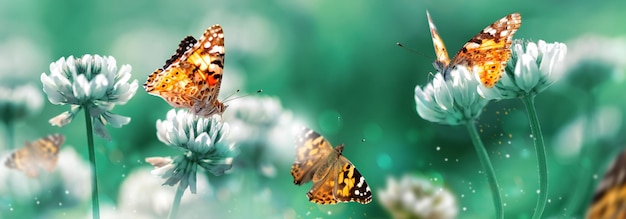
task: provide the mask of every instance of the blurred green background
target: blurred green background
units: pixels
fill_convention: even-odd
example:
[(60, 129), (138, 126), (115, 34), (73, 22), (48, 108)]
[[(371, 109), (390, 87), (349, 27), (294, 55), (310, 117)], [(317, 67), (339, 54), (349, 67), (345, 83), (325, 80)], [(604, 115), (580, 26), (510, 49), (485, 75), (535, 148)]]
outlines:
[[(133, 79), (143, 84), (148, 75), (163, 64), (176, 50), (179, 41), (188, 34), (199, 38), (207, 27), (219, 23), (225, 29), (226, 54), (222, 99), (240, 88), (244, 94), (263, 89), (263, 93), (227, 102), (234, 108), (256, 98), (273, 97), (279, 100), (283, 111), (327, 137), (335, 145), (346, 143), (344, 155), (351, 160), (365, 177), (374, 193), (373, 202), (364, 206), (356, 203), (320, 206), (308, 202), (305, 195), (311, 184), (294, 186), (289, 171), (293, 157), (275, 159), (273, 174), (258, 174), (258, 166), (218, 177), (208, 176), (209, 186), (205, 193), (184, 196), (193, 199), (181, 206), (181, 218), (236, 218), (251, 215), (259, 218), (391, 218), (377, 198), (377, 193), (386, 187), (387, 178), (407, 174), (422, 176), (447, 188), (456, 196), (460, 218), (494, 218), (489, 188), (465, 127), (445, 126), (424, 121), (415, 113), (414, 86), (424, 86), (432, 77), (434, 55), (426, 14), (428, 9), (452, 56), (471, 37), (496, 20), (512, 12), (520, 12), (524, 20), (515, 38), (564, 42), (569, 46), (564, 78), (535, 99), (548, 148), (550, 196), (544, 215), (546, 218), (581, 217), (608, 164), (624, 146), (622, 116), (626, 112), (626, 102), (622, 98), (626, 86), (622, 73), (626, 50), (622, 36), (626, 33), (626, 1), (305, 1), (306, 0), (248, 1), (0, 1), (0, 79), (3, 84), (31, 83), (40, 87), (40, 73), (49, 73), (49, 63), (68, 56), (85, 54), (109, 55), (116, 58), (118, 65), (131, 64)], [(131, 117), (131, 123), (119, 129), (108, 127), (113, 141), (96, 140), (101, 206), (105, 219), (107, 214), (125, 218), (165, 217), (174, 192), (156, 195), (161, 190), (173, 191), (173, 187), (156, 187), (139, 191), (143, 184), (158, 185), (164, 181), (148, 173), (151, 168), (143, 159), (150, 156), (175, 156), (178, 152), (156, 140), (156, 120), (163, 119), (170, 107), (158, 97), (148, 95), (140, 86), (135, 97), (125, 105), (117, 106), (112, 112)], [(476, 123), (493, 162), (504, 196), (506, 218), (530, 218), (537, 196), (537, 167), (525, 110), (520, 100), (491, 102)], [(38, 192), (19, 195), (19, 191), (34, 191), (27, 186), (0, 182), (0, 218), (89, 218), (89, 190), (75, 190), (71, 185), (89, 186), (89, 180), (47, 187), (53, 180), (40, 180)], [(41, 113), (16, 124), (16, 147), (50, 133), (63, 133), (68, 137), (64, 148), (74, 148), (84, 163), (87, 159), (84, 119), (81, 116), (62, 129), (50, 126), (48, 120), (69, 108), (50, 104), (45, 98)], [(292, 136), (287, 132), (277, 136), (290, 143)], [(135, 189), (121, 189), (135, 179)], [(70, 200), (66, 195), (87, 191)], [(398, 41), (415, 52), (395, 46)], [(293, 155), (292, 144), (283, 152)], [(5, 154), (11, 151), (5, 144), (2, 149)], [(262, 147), (273, 147), (269, 140)]]

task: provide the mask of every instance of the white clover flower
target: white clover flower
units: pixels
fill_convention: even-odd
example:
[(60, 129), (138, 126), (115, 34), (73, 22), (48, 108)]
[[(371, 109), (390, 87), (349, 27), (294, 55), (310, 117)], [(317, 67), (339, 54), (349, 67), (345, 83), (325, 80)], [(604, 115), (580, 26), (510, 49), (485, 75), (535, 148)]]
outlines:
[(412, 176), (406, 175), (399, 180), (389, 177), (387, 179), (387, 188), (384, 190), (379, 190), (378, 199), (388, 212), (390, 212), (394, 219), (407, 219), (411, 218), (430, 219), (445, 219), (456, 218), (458, 211), (457, 201), (452, 193), (445, 188), (433, 184), (428, 180)]
[(43, 89), (52, 104), (60, 105), (71, 104), (71, 109), (51, 119), (49, 122), (53, 125), (61, 127), (71, 122), (72, 120), (81, 109), (86, 108), (94, 121), (94, 128), (96, 133), (100, 136), (107, 139), (110, 138), (104, 127), (105, 124), (109, 124), (114, 127), (118, 128), (129, 123), (131, 118), (114, 114), (110, 112), (116, 104), (123, 105), (133, 97), (138, 87), (137, 80), (134, 80), (129, 84), (131, 65), (122, 65), (118, 72), (116, 61), (112, 56), (87, 55), (77, 59), (72, 56), (66, 59), (63, 57), (57, 61), (50, 64), (50, 74), (42, 73), (41, 78), (43, 85)]
[(147, 158), (146, 161), (152, 163), (156, 168), (153, 173), (167, 179), (164, 184), (172, 186), (180, 182), (183, 187), (189, 186), (192, 193), (196, 194), (196, 171), (199, 166), (216, 175), (220, 175), (232, 167), (232, 160), (236, 153), (234, 146), (225, 139), (228, 134), (228, 123), (223, 123), (220, 115), (214, 115), (208, 118), (197, 117), (185, 110), (178, 110), (172, 109), (167, 114), (166, 120), (157, 120), (157, 136), (160, 141), (184, 153), (178, 156), (173, 159), (160, 157)]
[(517, 98), (529, 95), (535, 95), (543, 91), (559, 79), (561, 75), (554, 74), (555, 70), (564, 58), (568, 48), (562, 43), (547, 43), (540, 39), (537, 43), (531, 42), (515, 41), (511, 48), (511, 56), (505, 72), (499, 82), (492, 88), (487, 88), (484, 86), (479, 86), (478, 91), (480, 95), (487, 99), (494, 99), (496, 100)]
[(454, 125), (463, 124), (478, 117), (484, 107), (489, 101), (479, 96), (475, 88), (481, 84), (479, 79), (472, 76), (476, 74), (471, 72), (464, 66), (457, 66), (450, 71), (450, 76), (446, 81), (440, 72), (436, 74), (432, 82), (423, 87), (416, 86), (415, 91), (416, 110), (423, 119), (433, 122), (450, 125)]
[(40, 112), (43, 104), (43, 97), (40, 91), (34, 86), (30, 84), (20, 85), (21, 86), (11, 87), (0, 86), (0, 119), (5, 122), (23, 119), (34, 115)]

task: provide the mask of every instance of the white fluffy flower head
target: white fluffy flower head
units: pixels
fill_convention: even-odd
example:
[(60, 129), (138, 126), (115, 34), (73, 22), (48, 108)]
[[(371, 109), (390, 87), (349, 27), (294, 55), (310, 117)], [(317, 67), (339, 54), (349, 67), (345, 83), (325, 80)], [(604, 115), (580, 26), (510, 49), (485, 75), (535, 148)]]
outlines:
[(528, 95), (535, 95), (546, 89), (561, 77), (554, 73), (561, 63), (564, 58), (568, 48), (562, 43), (547, 43), (541, 39), (537, 43), (533, 42), (515, 41), (511, 49), (512, 56), (508, 63), (506, 71), (494, 88), (487, 88), (483, 86), (479, 86), (478, 90), (479, 94), (487, 99), (509, 99), (516, 98)]
[(206, 118), (196, 116), (183, 109), (177, 111), (174, 108), (167, 113), (166, 120), (157, 120), (157, 136), (159, 140), (169, 146), (181, 151), (183, 154), (174, 158), (164, 157), (154, 157), (146, 158), (146, 161), (156, 167), (153, 173), (167, 179), (166, 184), (172, 186), (179, 182), (184, 186), (188, 185), (193, 194), (196, 190), (196, 173), (199, 166), (215, 175), (221, 175), (232, 167), (232, 161), (237, 152), (232, 144), (227, 141), (226, 138), (229, 129), (228, 124), (223, 122), (220, 115), (216, 115)]
[(416, 86), (415, 91), (416, 110), (423, 119), (433, 122), (450, 125), (464, 124), (471, 120), (477, 118), (488, 101), (477, 94), (476, 89), (481, 83), (479, 79), (474, 77), (475, 73), (464, 66), (457, 66), (450, 71), (449, 78), (445, 79), (440, 72), (436, 74), (432, 82), (423, 87)]
[(67, 104), (71, 105), (70, 111), (67, 111), (51, 119), (50, 124), (62, 127), (71, 122), (78, 112), (84, 108), (89, 112), (94, 121), (94, 127), (97, 134), (104, 138), (109, 139), (108, 134), (104, 128), (104, 124), (109, 124), (114, 127), (118, 128), (129, 123), (130, 118), (114, 114), (110, 112), (116, 104), (125, 104), (133, 97), (138, 87), (137, 79), (129, 83), (131, 69), (131, 65), (122, 65), (119, 71), (115, 59), (109, 56), (90, 55), (88, 54), (76, 59), (72, 56), (67, 58), (63, 57), (57, 61), (50, 64), (50, 74), (42, 73), (40, 78), (43, 85), (43, 90), (47, 95), (50, 102), (57, 105), (63, 105)]
[(390, 212), (394, 219), (418, 218), (431, 219), (447, 219), (456, 218), (458, 211), (457, 201), (452, 193), (447, 189), (432, 183), (428, 180), (422, 178), (406, 175), (399, 180), (389, 177), (388, 176), (386, 189), (379, 192), (379, 199), (382, 205)]

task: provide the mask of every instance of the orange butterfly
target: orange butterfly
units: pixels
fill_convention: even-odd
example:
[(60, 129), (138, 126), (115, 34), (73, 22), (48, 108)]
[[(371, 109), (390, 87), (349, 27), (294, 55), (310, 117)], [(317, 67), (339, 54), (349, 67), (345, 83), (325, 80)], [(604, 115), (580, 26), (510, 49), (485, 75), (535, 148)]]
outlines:
[(357, 202), (363, 204), (371, 203), (372, 197), (372, 193), (365, 179), (350, 161), (342, 155), (344, 146), (340, 145), (334, 148), (327, 140), (318, 133), (312, 130), (303, 127), (296, 141), (296, 160), (292, 166), (291, 173), (294, 179), (294, 184), (301, 185), (313, 180), (313, 185), (307, 196), (311, 202), (322, 204), (335, 204), (338, 202)]
[(521, 15), (518, 13), (513, 13), (506, 16), (495, 22), (484, 29), (478, 34), (471, 38), (458, 52), (451, 61), (444, 44), (438, 33), (429, 13), (427, 12), (428, 19), (435, 51), (437, 56), (436, 60), (433, 64), (435, 68), (447, 78), (450, 71), (458, 65), (464, 65), (470, 68), (477, 68), (481, 81), (486, 87), (491, 88), (498, 82), (506, 68), (506, 63), (509, 59), (511, 55), (510, 47), (512, 43), (512, 37), (521, 25)]
[(9, 158), (5, 162), (5, 166), (24, 172), (28, 177), (34, 178), (39, 176), (41, 170), (45, 170), (51, 172), (56, 166), (58, 159), (58, 155), (60, 147), (66, 139), (62, 134), (54, 134), (39, 139), (32, 143), (26, 142), (24, 147), (21, 148), (12, 153)]
[(162, 69), (158, 69), (150, 75), (144, 85), (144, 89), (150, 94), (162, 97), (168, 103), (172, 106), (178, 108), (189, 108), (191, 113), (202, 116), (207, 117), (213, 114), (222, 114), (227, 107), (217, 99), (219, 93), (222, 80), (225, 54), (223, 29), (217, 24), (208, 28), (198, 42), (193, 36), (188, 36), (181, 41), (175, 54), (167, 61)]

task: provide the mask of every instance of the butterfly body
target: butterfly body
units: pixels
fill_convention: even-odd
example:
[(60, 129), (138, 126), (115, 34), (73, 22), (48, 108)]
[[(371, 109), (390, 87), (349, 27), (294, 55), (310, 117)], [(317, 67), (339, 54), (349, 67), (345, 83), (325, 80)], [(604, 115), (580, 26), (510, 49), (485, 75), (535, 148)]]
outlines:
[(162, 97), (168, 103), (172, 106), (178, 108), (187, 108), (194, 114), (207, 117), (213, 114), (219, 114), (223, 113), (227, 106), (218, 100), (218, 96), (222, 80), (225, 54), (223, 30), (220, 25), (213, 25), (207, 29), (202, 37), (198, 40), (191, 36), (188, 36), (181, 41), (178, 48), (175, 53), (165, 64), (162, 69), (158, 69), (150, 75), (144, 85), (144, 89), (150, 94)]
[(39, 139), (33, 142), (26, 142), (25, 146), (13, 152), (5, 162), (6, 167), (22, 171), (28, 176), (32, 178), (38, 177), (42, 169), (49, 172), (53, 171), (58, 160), (58, 155), (60, 147), (66, 139), (62, 134), (54, 134)]
[(294, 179), (294, 184), (299, 185), (312, 181), (314, 186), (306, 193), (309, 201), (320, 204), (335, 204), (339, 202), (355, 202), (366, 204), (371, 201), (372, 193), (364, 178), (349, 160), (342, 155), (344, 146), (340, 145), (334, 148), (328, 141), (319, 134), (312, 130), (303, 128), (297, 139), (296, 148), (296, 160), (292, 166), (291, 173)]
[(506, 63), (511, 55), (510, 47), (512, 43), (512, 38), (521, 25), (521, 15), (518, 13), (513, 13), (506, 16), (495, 22), (484, 29), (478, 34), (473, 37), (460, 49), (452, 59), (449, 58), (446, 48), (428, 12), (427, 13), (428, 20), (434, 47), (437, 58), (433, 64), (436, 70), (442, 73), (444, 78), (448, 78), (451, 70), (461, 65), (468, 67), (470, 71), (474, 69), (478, 72), (481, 82), (487, 87), (493, 87), (501, 77), (506, 67)]

